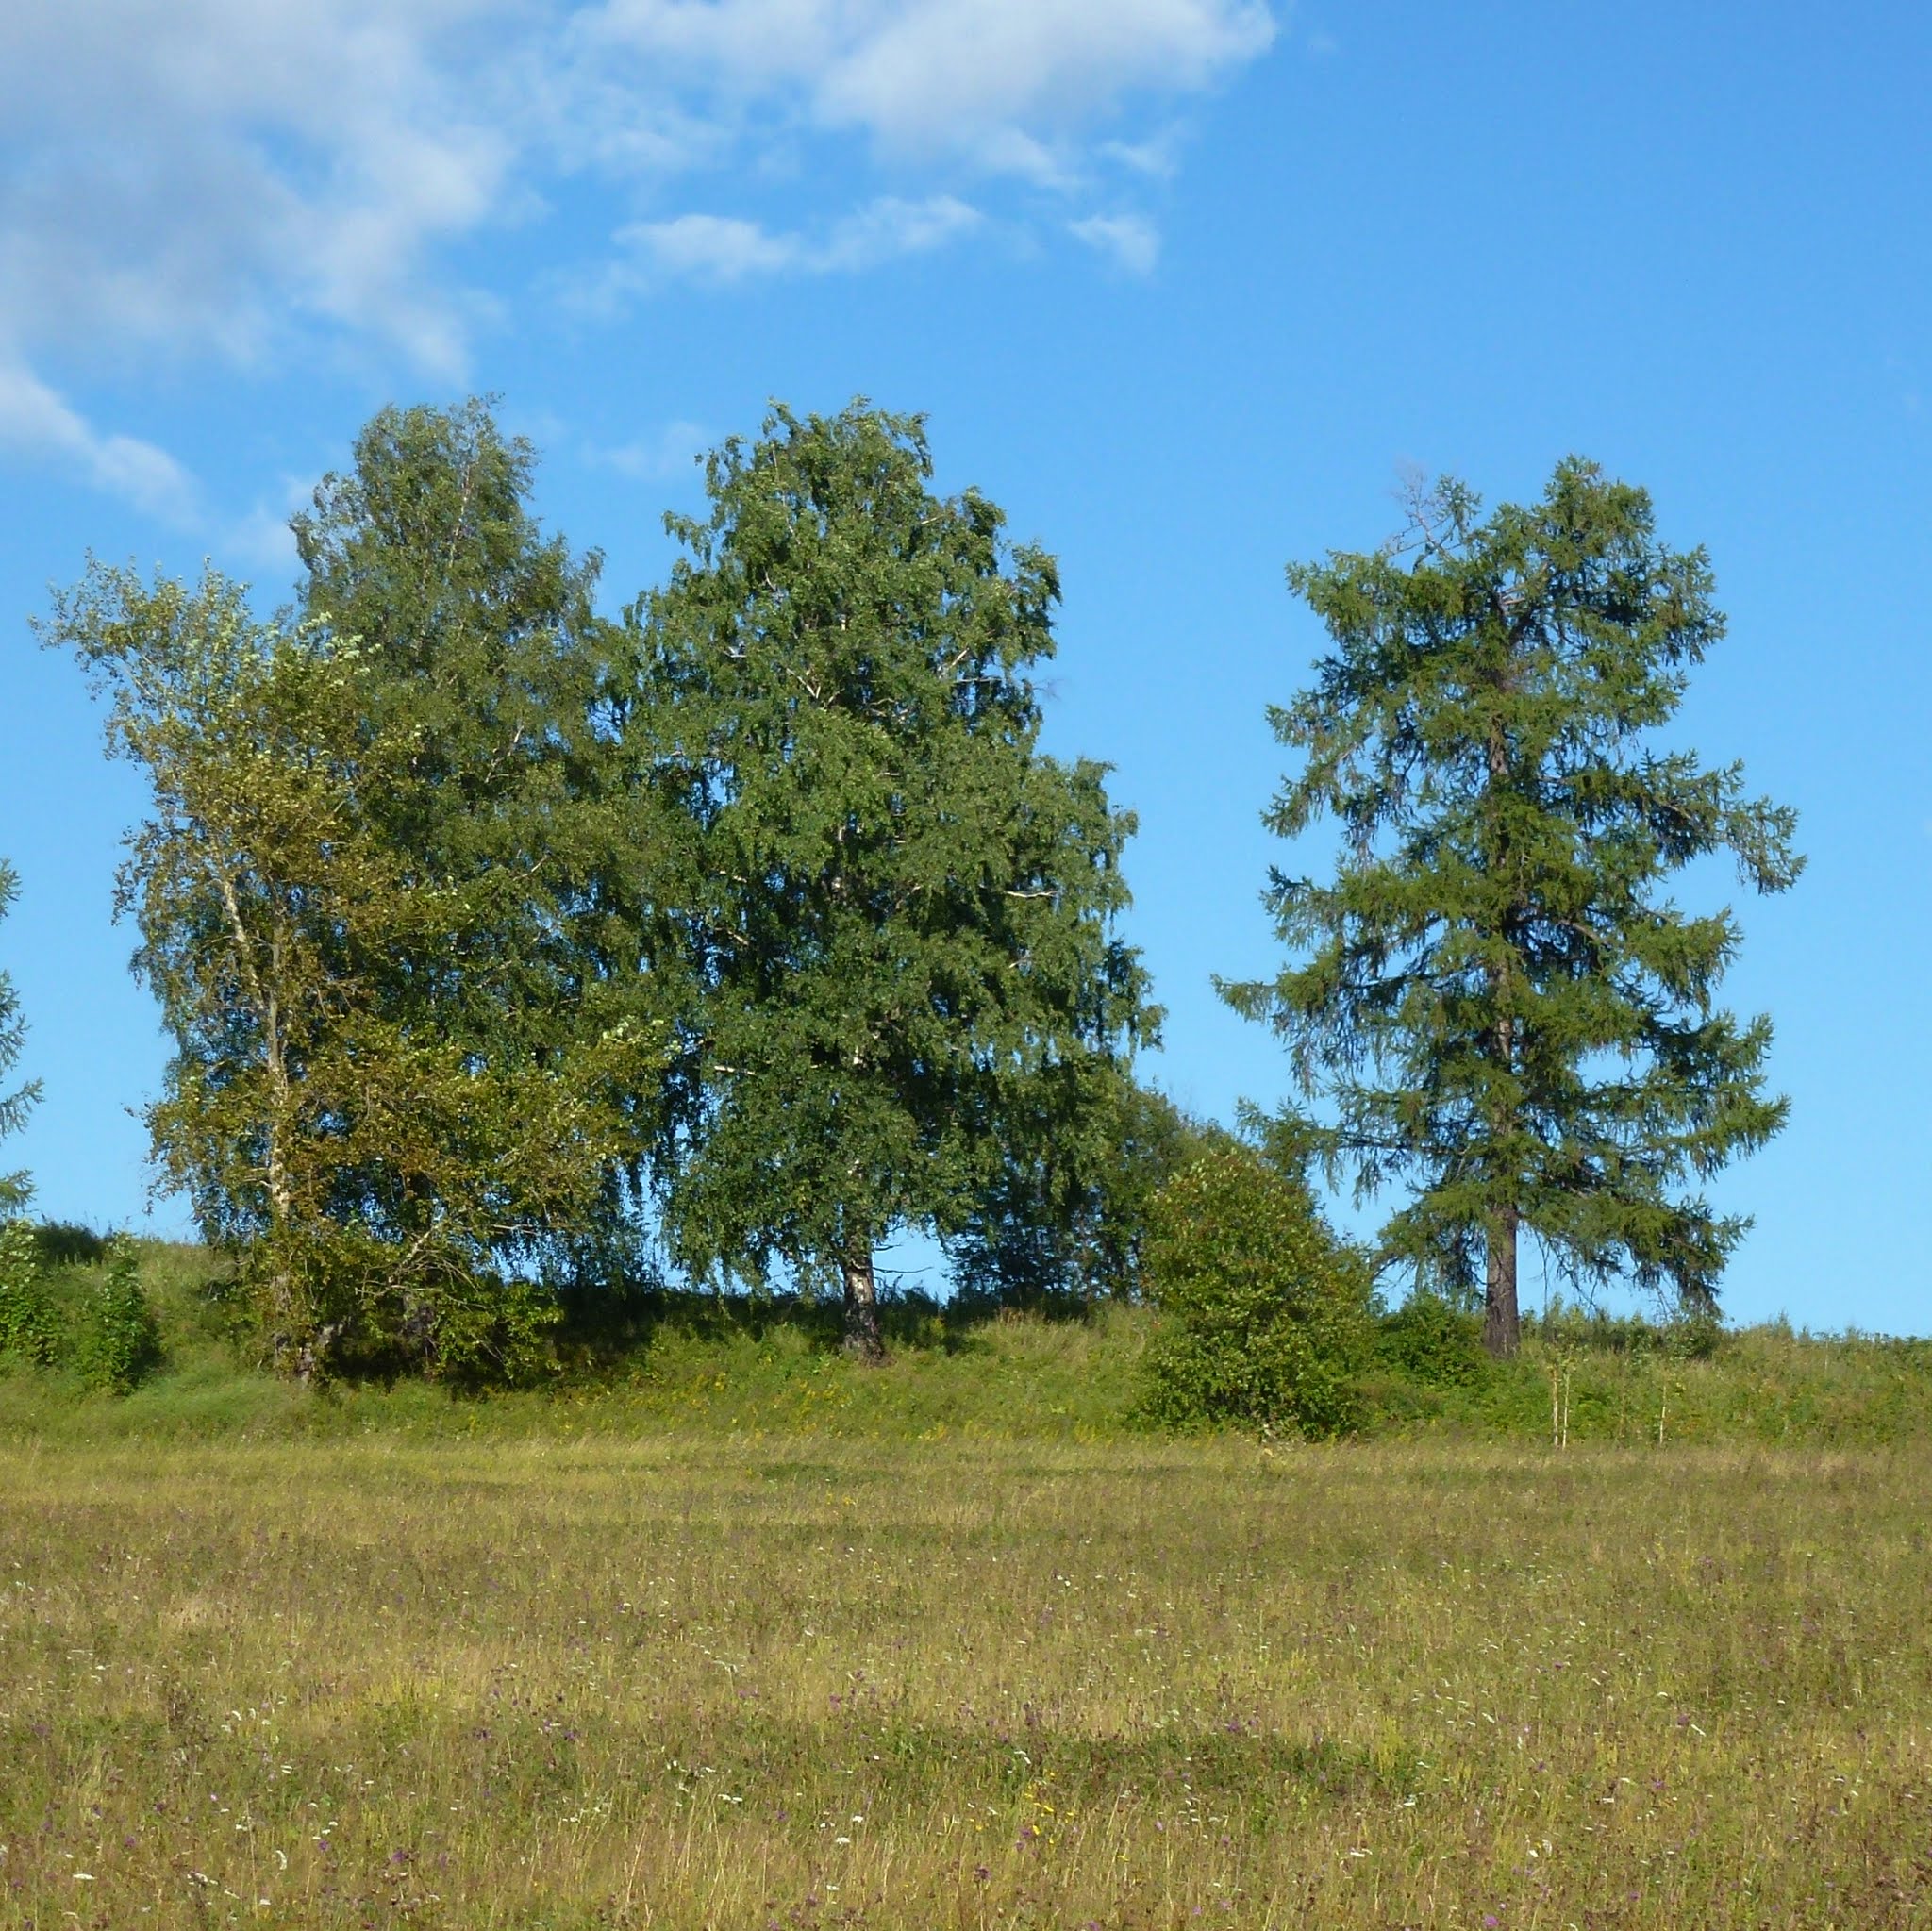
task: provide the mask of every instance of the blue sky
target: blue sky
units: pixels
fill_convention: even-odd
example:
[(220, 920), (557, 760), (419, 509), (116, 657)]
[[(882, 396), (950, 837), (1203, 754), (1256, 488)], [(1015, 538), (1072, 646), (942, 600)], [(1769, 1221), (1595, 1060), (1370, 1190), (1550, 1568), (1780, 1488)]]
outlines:
[[(1676, 736), (1800, 810), (1809, 872), (1786, 899), (1748, 903), (1730, 1003), (1775, 1018), (1774, 1081), (1794, 1102), (1784, 1138), (1715, 1186), (1718, 1202), (1757, 1219), (1725, 1290), (1737, 1316), (1932, 1332), (1932, 662), (1922, 579), (1932, 519), (1932, 9), (1911, 5), (1424, 5), (1409, 0), (16, 0), (0, 13), (1, 846), (24, 884), (0, 942), (32, 1027), (25, 1065), (47, 1096), (6, 1160), (31, 1164), (48, 1214), (137, 1222), (146, 1201), (138, 1107), (157, 1090), (164, 1049), (109, 911), (118, 838), (142, 807), (131, 774), (108, 765), (75, 669), (35, 650), (25, 620), (95, 552), (186, 573), (207, 556), (278, 601), (293, 574), (282, 519), (382, 402), (489, 391), (544, 452), (540, 508), (579, 545), (603, 548), (613, 607), (662, 571), (661, 510), (695, 502), (694, 449), (757, 426), (767, 396), (828, 410), (856, 394), (927, 412), (943, 486), (979, 485), (1061, 559), (1066, 591), (1049, 741), (1114, 762), (1116, 795), (1140, 812), (1131, 925), (1171, 1014), (1156, 1076), (1205, 1112), (1286, 1090), (1279, 1052), (1214, 1000), (1209, 974), (1258, 975), (1277, 957), (1257, 897), (1273, 850), (1257, 819), (1283, 769), (1262, 712), (1300, 686), (1322, 640), (1283, 589), (1284, 562), (1383, 538), (1405, 473), (1455, 471), (1493, 500), (1536, 492), (1560, 455), (1579, 450), (1652, 491), (1667, 540), (1708, 545), (1732, 632), (1697, 678)], [(1728, 900), (1736, 883), (1716, 870), (1685, 879), (1686, 899)]]

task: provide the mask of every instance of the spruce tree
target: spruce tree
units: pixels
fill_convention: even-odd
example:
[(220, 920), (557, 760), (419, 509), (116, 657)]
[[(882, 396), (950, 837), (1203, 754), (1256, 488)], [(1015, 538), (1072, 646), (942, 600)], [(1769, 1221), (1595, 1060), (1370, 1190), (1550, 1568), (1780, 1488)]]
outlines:
[[(0, 1076), (9, 1073), (17, 1062), (24, 1046), (25, 1027), (16, 992), (9, 976), (0, 971)], [(41, 1092), (40, 1083), (34, 1080), (9, 1093), (0, 1093), (0, 1139), (18, 1131)], [(0, 1220), (19, 1213), (32, 1196), (32, 1185), (25, 1171), (0, 1174)], [(4, 917), (18, 892), (17, 874), (4, 861), (0, 861), (0, 919)]]
[(1265, 900), (1292, 960), (1273, 981), (1221, 986), (1226, 998), (1286, 1040), (1301, 1089), (1333, 1109), (1324, 1138), (1332, 1171), (1352, 1168), (1361, 1196), (1406, 1178), (1413, 1191), (1383, 1231), (1383, 1261), (1409, 1263), (1421, 1282), (1472, 1295), (1482, 1281), (1485, 1344), (1501, 1356), (1518, 1345), (1517, 1254), (1524, 1227), (1585, 1283), (1625, 1277), (1693, 1307), (1714, 1307), (1722, 1269), (1746, 1225), (1686, 1189), (1778, 1131), (1788, 1104), (1764, 1090), (1769, 1020), (1738, 1021), (1715, 997), (1741, 934), (1728, 907), (1693, 916), (1666, 895), (1671, 874), (1700, 856), (1728, 851), (1747, 885), (1777, 892), (1799, 875), (1792, 811), (1745, 795), (1740, 765), (1706, 769), (1690, 751), (1658, 748), (1692, 669), (1724, 633), (1707, 555), (1660, 545), (1648, 495), (1574, 458), (1559, 464), (1541, 501), (1491, 513), (1455, 480), (1416, 495), (1407, 534), (1377, 554), (1336, 554), (1288, 574), (1333, 640), (1311, 689), (1270, 716), (1278, 740), (1305, 756), (1265, 816), (1272, 831), (1292, 839), (1327, 813), (1342, 832), (1337, 870), (1323, 881), (1274, 870)]
[(1050, 655), (1058, 577), (1050, 557), (1005, 542), (1001, 511), (978, 493), (936, 497), (923, 423), (856, 405), (829, 420), (775, 409), (756, 444), (732, 440), (708, 460), (708, 517), (667, 520), (686, 550), (664, 590), (635, 607), (636, 703), (625, 729), (635, 770), (666, 801), (651, 972), (660, 987), (675, 985), (679, 1041), (659, 1151), (667, 1233), (686, 1264), (759, 1280), (774, 1261), (843, 1288), (849, 1344), (869, 1358), (881, 1353), (873, 1255), (895, 1228), (956, 1228), (992, 1187), (1017, 1137), (1054, 1129), (1080, 1139), (1110, 1098), (1122, 1056), (1153, 1024), (1137, 958), (1111, 929), (1127, 898), (1119, 860), (1133, 821), (1108, 805), (1101, 765), (1061, 762), (1039, 751), (1040, 702), (1028, 672)]

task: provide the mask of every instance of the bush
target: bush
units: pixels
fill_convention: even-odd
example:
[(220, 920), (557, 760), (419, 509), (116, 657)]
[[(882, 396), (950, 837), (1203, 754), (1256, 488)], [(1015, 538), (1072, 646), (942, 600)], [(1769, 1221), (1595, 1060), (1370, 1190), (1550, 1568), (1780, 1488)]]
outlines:
[(1480, 1316), (1457, 1308), (1438, 1294), (1420, 1290), (1396, 1310), (1381, 1318), (1375, 1349), (1382, 1365), (1415, 1382), (1429, 1387), (1474, 1388), (1489, 1374), (1491, 1362), (1482, 1346)]
[(108, 1239), (83, 1224), (74, 1223), (49, 1222), (33, 1228), (33, 1238), (42, 1264), (46, 1267), (98, 1264), (105, 1257)]
[(86, 1384), (92, 1389), (121, 1394), (130, 1392), (159, 1362), (161, 1355), (158, 1323), (139, 1280), (138, 1258), (132, 1240), (119, 1234), (107, 1242), (102, 1277), (83, 1307), (75, 1348), (75, 1362)]
[(58, 1326), (44, 1285), (33, 1231), (25, 1222), (16, 1220), (0, 1226), (0, 1354), (41, 1367), (52, 1362), (58, 1349)]
[(1245, 1146), (1230, 1144), (1204, 1155), (1165, 1185), (1149, 1204), (1146, 1255), (1149, 1289), (1162, 1318), (1146, 1357), (1143, 1412), (1164, 1425), (1186, 1427), (1228, 1421), (1294, 1428), (1307, 1435), (1332, 1435), (1356, 1426), (1360, 1417), (1355, 1376), (1364, 1364), (1373, 1331), (1371, 1281), (1362, 1258), (1338, 1241), (1320, 1218), (1307, 1189)]

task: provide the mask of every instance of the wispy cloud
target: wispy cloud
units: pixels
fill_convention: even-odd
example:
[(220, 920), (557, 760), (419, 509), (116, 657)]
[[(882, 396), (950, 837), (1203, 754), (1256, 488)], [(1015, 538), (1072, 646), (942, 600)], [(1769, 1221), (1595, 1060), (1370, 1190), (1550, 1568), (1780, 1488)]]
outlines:
[[(535, 221), (577, 181), (661, 202), (668, 185), (700, 166), (726, 176), (744, 214), (689, 213), (623, 225), (613, 244), (617, 277), (744, 282), (765, 275), (857, 272), (952, 242), (979, 225), (996, 192), (1088, 193), (1098, 172), (1152, 178), (1171, 169), (1174, 104), (1216, 85), (1267, 50), (1277, 30), (1267, 0), (16, 0), (0, 7), (0, 364), (12, 447), (56, 454), (130, 499), (166, 506), (181, 482), (159, 450), (97, 429), (63, 395), (103, 360), (208, 358), (271, 369), (349, 341), (442, 381), (463, 380), (508, 293), (451, 273), (452, 245), (511, 221)], [(774, 227), (758, 214), (758, 182), (770, 163), (831, 161), (856, 142), (881, 192), (854, 211)], [(1152, 262), (1153, 228), (1132, 214), (1095, 216), (1074, 232), (1125, 266)]]
[(724, 110), (748, 102), (774, 105), (819, 127), (861, 130), (891, 154), (961, 153), (996, 171), (1062, 173), (1084, 131), (1137, 93), (1170, 97), (1205, 89), (1268, 48), (1276, 25), (1263, 0), (602, 0), (575, 24), (581, 40), (702, 92)]
[(1121, 269), (1131, 275), (1146, 275), (1157, 266), (1160, 246), (1159, 232), (1149, 220), (1136, 214), (1090, 217), (1068, 224), (1069, 232), (1087, 245), (1109, 257)]
[(873, 268), (897, 258), (932, 251), (981, 225), (979, 211), (954, 197), (941, 196), (916, 202), (881, 197), (820, 232), (774, 231), (752, 220), (698, 213), (627, 227), (617, 238), (630, 254), (632, 265), (623, 273), (633, 282), (684, 277), (721, 286), (784, 274), (822, 275)]
[(341, 327), (389, 341), (423, 370), (458, 374), (467, 354), (466, 298), (425, 271), (434, 245), (473, 229), (505, 206), (519, 145), (500, 108), (508, 83), (486, 28), (514, 46), (512, 8), (505, 0), (20, 0), (0, 10), (0, 341), (28, 353), (37, 345), (213, 349), (232, 358), (258, 359), (306, 322)]
[(698, 424), (681, 420), (670, 423), (654, 435), (611, 447), (592, 447), (585, 452), (587, 459), (636, 481), (660, 481), (688, 473), (700, 456), (720, 439)]
[(20, 364), (0, 361), (0, 447), (40, 458), (50, 458), (97, 488), (168, 524), (186, 524), (195, 517), (196, 491), (192, 478), (172, 457), (150, 441), (98, 430), (34, 374)]

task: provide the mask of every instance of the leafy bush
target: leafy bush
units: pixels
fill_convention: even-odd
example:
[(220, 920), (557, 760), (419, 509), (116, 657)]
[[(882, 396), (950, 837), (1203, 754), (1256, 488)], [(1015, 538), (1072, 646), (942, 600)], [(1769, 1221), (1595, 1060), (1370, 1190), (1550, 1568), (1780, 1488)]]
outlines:
[(1667, 1331), (1672, 1345), (1686, 1359), (1708, 1360), (1715, 1357), (1724, 1338), (1724, 1329), (1722, 1318), (1712, 1307), (1693, 1307), (1687, 1309), (1673, 1322)]
[(1376, 1341), (1376, 1356), (1386, 1367), (1420, 1384), (1431, 1387), (1473, 1388), (1482, 1383), (1490, 1370), (1490, 1360), (1481, 1344), (1481, 1318), (1453, 1306), (1438, 1294), (1420, 1290), (1397, 1309), (1380, 1319)]
[(1231, 1144), (1208, 1152), (1166, 1184), (1149, 1204), (1146, 1260), (1149, 1288), (1162, 1318), (1145, 1358), (1144, 1413), (1165, 1425), (1185, 1427), (1227, 1421), (1291, 1426), (1309, 1435), (1331, 1435), (1357, 1425), (1359, 1403), (1353, 1379), (1365, 1361), (1372, 1334), (1372, 1290), (1367, 1267), (1323, 1223), (1307, 1188), (1243, 1145)]
[(25, 1222), (17, 1220), (0, 1225), (0, 1354), (39, 1366), (52, 1362), (58, 1349), (58, 1326), (42, 1278), (33, 1231)]
[(129, 1392), (158, 1364), (162, 1356), (158, 1320), (140, 1281), (138, 1257), (133, 1242), (122, 1234), (108, 1240), (102, 1278), (84, 1304), (75, 1346), (75, 1362), (87, 1386), (121, 1395)]
[(1635, 1312), (1615, 1315), (1599, 1308), (1580, 1307), (1559, 1299), (1541, 1314), (1525, 1323), (1525, 1330), (1549, 1345), (1606, 1354), (1706, 1360), (1716, 1354), (1726, 1334), (1721, 1315), (1714, 1308), (1687, 1307), (1660, 1323)]
[(33, 1237), (42, 1264), (47, 1267), (97, 1264), (104, 1258), (108, 1244), (107, 1237), (81, 1224), (48, 1221), (33, 1228)]

